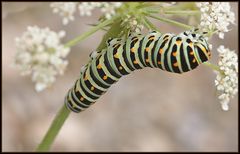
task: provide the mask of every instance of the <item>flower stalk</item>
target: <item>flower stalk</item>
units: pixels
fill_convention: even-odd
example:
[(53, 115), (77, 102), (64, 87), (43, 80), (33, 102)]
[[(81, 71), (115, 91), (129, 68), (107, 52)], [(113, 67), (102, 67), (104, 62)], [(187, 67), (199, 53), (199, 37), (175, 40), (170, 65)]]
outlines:
[(57, 114), (51, 125), (43, 139), (39, 145), (36, 150), (37, 152), (41, 152), (48, 151), (53, 143), (54, 140), (59, 132), (65, 121), (68, 117), (70, 113), (70, 112), (67, 108), (65, 104), (64, 104)]

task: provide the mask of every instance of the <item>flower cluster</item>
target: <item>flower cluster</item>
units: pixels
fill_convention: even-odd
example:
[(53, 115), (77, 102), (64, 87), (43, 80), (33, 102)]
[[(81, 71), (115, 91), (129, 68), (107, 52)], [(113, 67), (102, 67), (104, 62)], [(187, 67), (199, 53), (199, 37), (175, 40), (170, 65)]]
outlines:
[(238, 91), (238, 61), (237, 54), (233, 51), (231, 51), (227, 48), (221, 45), (217, 50), (218, 50), (220, 59), (218, 63), (218, 64), (220, 68), (220, 72), (216, 72), (217, 74), (215, 81), (215, 85), (218, 92), (218, 97), (222, 106), (223, 111), (224, 110), (228, 110), (228, 104), (230, 100)]
[(20, 69), (22, 75), (32, 75), (32, 81), (36, 83), (35, 87), (36, 91), (41, 91), (50, 86), (55, 80), (55, 76), (58, 74), (63, 74), (68, 62), (62, 58), (65, 58), (71, 50), (60, 43), (60, 39), (65, 36), (65, 32), (61, 31), (57, 33), (52, 31), (48, 28), (41, 29), (36, 26), (33, 27), (28, 27), (26, 32), (23, 33), (23, 35), (15, 40), (17, 49), (17, 52), (15, 56), (15, 60), (14, 65)]
[(116, 8), (118, 8), (123, 4), (120, 2), (109, 2), (111, 3), (106, 2), (102, 2), (101, 8), (101, 12), (103, 12), (106, 19), (110, 19), (116, 12), (115, 13)]
[(224, 33), (229, 31), (228, 27), (230, 24), (230, 23), (234, 24), (235, 20), (235, 16), (233, 12), (231, 11), (231, 7), (229, 3), (230, 2), (197, 2), (196, 5), (200, 8), (201, 14), (201, 18), (200, 27), (205, 31), (213, 32), (216, 31), (218, 32), (219, 38), (223, 39), (224, 37)]
[(54, 2), (50, 4), (50, 8), (51, 7), (53, 8), (53, 12), (56, 13), (58, 13), (62, 18), (63, 16), (63, 20), (62, 21), (64, 25), (68, 24), (70, 22), (68, 21), (73, 21), (74, 19), (74, 14), (77, 8), (77, 4), (79, 3), (76, 2)]
[(92, 15), (92, 11), (96, 8), (100, 8), (100, 11), (105, 15), (103, 16), (107, 19), (109, 19), (115, 14), (115, 10), (121, 6), (123, 4), (120, 2), (54, 2), (49, 5), (53, 8), (53, 12), (58, 14), (63, 17), (63, 23), (64, 25), (68, 24), (70, 20), (74, 20), (74, 14), (77, 10), (78, 7), (80, 14), (80, 16), (90, 16)]

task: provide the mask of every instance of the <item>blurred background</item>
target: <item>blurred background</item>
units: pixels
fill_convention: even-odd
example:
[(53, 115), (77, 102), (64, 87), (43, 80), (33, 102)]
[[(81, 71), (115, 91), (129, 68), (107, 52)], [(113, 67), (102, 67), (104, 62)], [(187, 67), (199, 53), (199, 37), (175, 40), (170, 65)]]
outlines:
[[(97, 103), (92, 106), (86, 111), (79, 114), (72, 113), (67, 120), (62, 128), (53, 145), (51, 151), (238, 151), (238, 95), (230, 102), (230, 110), (227, 112), (222, 111), (220, 104), (215, 94), (215, 89), (214, 85), (215, 75), (211, 69), (201, 64), (197, 69), (181, 75), (170, 73), (155, 69), (145, 69), (142, 71), (136, 71), (122, 79), (111, 87), (108, 92), (99, 99)], [(88, 60), (89, 53), (95, 49), (99, 43), (104, 33), (99, 31), (92, 36), (72, 48), (68, 57), (69, 63), (64, 76), (58, 76), (56, 81), (51, 88), (47, 89), (42, 92), (38, 93), (34, 90), (34, 84), (29, 77), (20, 76), (19, 71), (11, 66), (13, 62), (16, 51), (14, 44), (14, 38), (21, 35), (25, 31), (27, 26), (37, 25), (42, 28), (47, 27), (55, 31), (65, 30), (67, 34), (63, 41), (66, 42), (91, 28), (86, 24), (96, 23), (98, 17), (98, 12), (93, 12), (92, 17), (81, 17), (77, 13), (75, 21), (71, 22), (66, 26), (62, 26), (62, 19), (57, 15), (52, 13), (49, 3), (38, 2), (30, 3), (10, 3), (4, 2), (2, 8), (2, 68), (3, 72), (2, 81), (2, 151), (33, 151), (42, 139), (50, 125), (57, 112), (63, 104), (64, 97), (69, 88), (73, 85), (79, 73), (81, 66), (85, 64)], [(213, 46), (211, 62), (217, 63), (217, 53), (216, 48), (220, 45), (224, 45), (232, 50), (238, 51), (238, 3), (231, 3), (232, 8), (236, 16), (236, 25), (232, 26), (230, 32), (225, 34), (225, 39), (221, 40), (216, 36), (212, 37), (211, 42)], [(167, 24), (154, 21), (155, 25), (159, 27), (164, 32), (171, 32), (178, 33), (183, 30)]]

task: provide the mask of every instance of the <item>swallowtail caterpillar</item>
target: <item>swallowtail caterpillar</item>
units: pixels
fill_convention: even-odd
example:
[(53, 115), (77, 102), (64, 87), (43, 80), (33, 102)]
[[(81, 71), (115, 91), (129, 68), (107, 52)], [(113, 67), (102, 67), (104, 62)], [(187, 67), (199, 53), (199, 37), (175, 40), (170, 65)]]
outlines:
[(190, 71), (194, 69), (202, 63), (207, 61), (210, 59), (211, 55), (207, 41), (204, 37), (204, 33), (200, 34), (195, 32), (199, 30), (197, 29), (189, 31), (186, 31), (177, 35), (169, 33), (164, 34), (154, 31), (144, 35), (138, 34), (129, 36), (126, 41), (120, 38), (110, 39), (107, 42), (107, 47), (103, 50), (90, 55), (91, 59), (88, 64), (84, 66), (79, 77), (72, 88), (68, 92), (65, 98), (65, 102), (68, 108), (69, 109), (74, 112), (80, 112), (86, 109), (91, 105), (96, 102), (98, 98), (106, 92), (110, 86), (118, 81), (121, 77), (130, 73), (135, 70), (147, 67), (155, 68), (159, 68), (166, 71), (176, 73), (182, 73)]

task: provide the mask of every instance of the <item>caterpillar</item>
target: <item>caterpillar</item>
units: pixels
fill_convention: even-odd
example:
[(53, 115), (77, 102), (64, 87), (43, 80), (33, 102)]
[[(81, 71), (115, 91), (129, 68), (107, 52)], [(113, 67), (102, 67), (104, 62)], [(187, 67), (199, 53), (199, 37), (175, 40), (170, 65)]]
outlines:
[(130, 73), (135, 70), (145, 68), (143, 67), (157, 68), (174, 73), (182, 73), (190, 71), (196, 68), (200, 64), (209, 60), (211, 56), (210, 50), (207, 42), (203, 34), (196, 33), (197, 29), (193, 30), (183, 32), (177, 35), (170, 33), (162, 34), (155, 31), (149, 33), (145, 35), (137, 34), (129, 36), (126, 40), (119, 38), (109, 39), (107, 42), (107, 47), (101, 51), (90, 54), (91, 59), (88, 64), (81, 69), (80, 77), (76, 81), (73, 87), (68, 92), (65, 98), (65, 101), (67, 108), (74, 112), (79, 112), (83, 111), (96, 102), (99, 97), (105, 93), (110, 86), (118, 81), (121, 77)]

